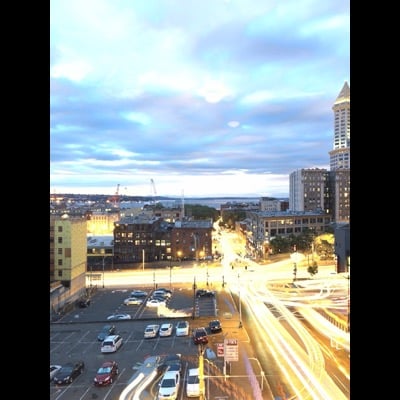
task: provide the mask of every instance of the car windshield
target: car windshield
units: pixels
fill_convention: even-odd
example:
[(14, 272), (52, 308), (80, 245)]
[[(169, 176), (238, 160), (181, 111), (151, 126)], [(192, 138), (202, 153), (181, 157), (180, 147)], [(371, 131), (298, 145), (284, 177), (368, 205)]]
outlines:
[(175, 380), (173, 379), (164, 379), (162, 382), (161, 387), (168, 388), (175, 387)]
[(199, 383), (199, 379), (198, 375), (189, 375), (188, 380), (188, 384), (197, 384)]
[(111, 367), (100, 367), (97, 372), (99, 374), (109, 374), (111, 371)]

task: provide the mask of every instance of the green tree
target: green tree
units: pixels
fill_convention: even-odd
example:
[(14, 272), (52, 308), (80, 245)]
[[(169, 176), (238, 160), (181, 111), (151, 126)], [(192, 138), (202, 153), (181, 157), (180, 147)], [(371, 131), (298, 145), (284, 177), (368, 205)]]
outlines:
[(307, 268), (307, 271), (311, 276), (312, 277), (316, 274), (318, 273), (318, 266), (316, 262), (314, 261), (312, 265)]

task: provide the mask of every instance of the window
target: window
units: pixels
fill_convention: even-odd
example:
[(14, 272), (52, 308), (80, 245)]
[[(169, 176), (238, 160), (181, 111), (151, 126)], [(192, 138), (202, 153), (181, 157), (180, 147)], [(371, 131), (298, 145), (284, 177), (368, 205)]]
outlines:
[(58, 237), (57, 240), (58, 240), (58, 244), (62, 244), (63, 242), (63, 238), (62, 237)]

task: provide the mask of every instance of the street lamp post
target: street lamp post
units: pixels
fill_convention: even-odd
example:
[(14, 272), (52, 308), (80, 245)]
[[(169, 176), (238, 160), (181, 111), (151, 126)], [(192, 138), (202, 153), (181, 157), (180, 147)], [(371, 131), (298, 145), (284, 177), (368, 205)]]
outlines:
[(169, 260), (169, 275), (170, 287), (170, 291), (172, 288), (172, 256)]
[(260, 387), (261, 391), (263, 391), (263, 387), (264, 383), (265, 374), (260, 363), (258, 359), (253, 357), (249, 357), (249, 360), (255, 360), (257, 363), (260, 369)]
[(206, 278), (206, 285), (208, 288), (209, 284), (209, 276), (208, 267), (208, 263), (207, 263)]
[(105, 287), (104, 282), (105, 266), (105, 255), (103, 255), (102, 266), (102, 288), (104, 288)]
[(193, 288), (193, 308), (192, 317), (193, 321), (195, 318), (195, 314), (196, 300), (196, 287), (197, 289), (196, 282), (196, 278), (194, 275)]
[(239, 328), (242, 328), (242, 318), (241, 303), (241, 299), (240, 282), (240, 275), (238, 272), (238, 292), (239, 310)]

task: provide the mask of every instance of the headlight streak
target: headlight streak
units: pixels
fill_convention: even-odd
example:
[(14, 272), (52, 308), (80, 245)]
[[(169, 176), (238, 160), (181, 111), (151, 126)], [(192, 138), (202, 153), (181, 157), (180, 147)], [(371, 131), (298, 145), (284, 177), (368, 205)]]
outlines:
[[(320, 351), (316, 351), (313, 343), (314, 339), (307, 334), (299, 330), (304, 341), (311, 354), (305, 354), (304, 350), (294, 340), (282, 326), (259, 298), (253, 283), (251, 287), (247, 285), (247, 291), (242, 285), (241, 290), (242, 301), (246, 304), (249, 311), (253, 313), (254, 323), (260, 335), (260, 337), (278, 362), (283, 373), (297, 395), (299, 399), (347, 399), (344, 395), (332, 381), (325, 371), (324, 366), (320, 359)], [(290, 320), (295, 319), (288, 310), (280, 309)], [(282, 307), (277, 299), (269, 297), (269, 300), (279, 307)], [(302, 386), (300, 388), (298, 380), (296, 383), (293, 375), (300, 381)], [(305, 397), (299, 392), (308, 391)], [(311, 356), (311, 370), (309, 365), (310, 361)], [(299, 329), (298, 328), (295, 322), (295, 329)], [(263, 326), (259, 322), (263, 321)]]

